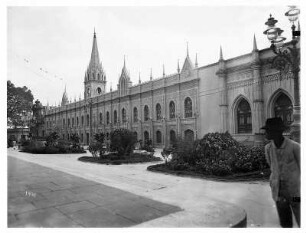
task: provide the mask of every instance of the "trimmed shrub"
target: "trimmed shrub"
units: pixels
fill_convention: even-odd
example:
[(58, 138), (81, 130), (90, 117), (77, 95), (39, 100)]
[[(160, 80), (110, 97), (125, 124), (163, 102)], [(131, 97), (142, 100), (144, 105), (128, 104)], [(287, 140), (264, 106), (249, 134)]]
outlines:
[(21, 147), (21, 151), (26, 152), (38, 154), (56, 154), (75, 153), (84, 153), (86, 152), (83, 147), (79, 146), (73, 147), (72, 143), (68, 141), (63, 140), (59, 140), (56, 136), (56, 134), (50, 134), (47, 138), (47, 142), (42, 141), (38, 140), (25, 141)]
[(203, 138), (192, 143), (179, 138), (174, 146), (173, 157), (171, 161), (167, 164), (170, 169), (179, 170), (185, 169), (204, 174), (220, 176), (224, 176), (236, 173), (242, 173), (258, 171), (262, 171), (268, 167), (265, 157), (263, 146), (255, 146), (251, 147), (245, 146), (234, 140), (230, 134), (227, 132), (225, 133), (207, 133)]
[(103, 144), (99, 142), (91, 142), (88, 148), (89, 152), (94, 156), (92, 157), (98, 157), (103, 158), (104, 153), (105, 155), (106, 150), (106, 146)]
[(45, 145), (44, 147), (40, 141), (33, 140), (29, 142), (27, 146), (22, 147), (21, 151), (23, 152), (27, 152), (36, 154), (40, 154), (41, 152), (41, 154), (45, 153)]

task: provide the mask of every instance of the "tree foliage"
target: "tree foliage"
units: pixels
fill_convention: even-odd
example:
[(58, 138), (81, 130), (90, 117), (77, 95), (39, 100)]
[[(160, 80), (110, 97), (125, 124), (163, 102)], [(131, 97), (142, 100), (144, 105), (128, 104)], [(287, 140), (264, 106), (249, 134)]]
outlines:
[(12, 82), (8, 80), (7, 83), (7, 124), (15, 127), (19, 126), (23, 126), (24, 122), (22, 117), (26, 114), (30, 113), (34, 98), (31, 91), (26, 86), (20, 87), (15, 87), (15, 86)]
[(111, 142), (110, 149), (113, 151), (115, 151), (119, 154), (117, 155), (123, 157), (125, 156), (129, 156), (132, 154), (134, 147), (134, 145), (137, 141), (136, 137), (133, 132), (127, 129), (121, 128), (122, 129), (117, 129), (111, 133)]
[(46, 147), (50, 146), (54, 146), (52, 147), (56, 146), (57, 143), (59, 138), (60, 138), (57, 132), (53, 132), (49, 134), (46, 139)]
[(73, 133), (72, 135), (71, 133), (70, 140), (72, 143), (73, 148), (77, 148), (80, 147), (80, 138), (78, 134), (77, 133)]

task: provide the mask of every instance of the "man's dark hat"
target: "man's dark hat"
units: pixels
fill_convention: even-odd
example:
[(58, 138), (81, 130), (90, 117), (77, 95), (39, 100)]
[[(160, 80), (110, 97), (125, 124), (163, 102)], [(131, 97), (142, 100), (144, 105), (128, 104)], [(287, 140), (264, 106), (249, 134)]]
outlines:
[(283, 131), (289, 128), (284, 124), (284, 123), (282, 119), (283, 118), (277, 117), (273, 118), (269, 118), (266, 120), (266, 124), (260, 129), (279, 131)]

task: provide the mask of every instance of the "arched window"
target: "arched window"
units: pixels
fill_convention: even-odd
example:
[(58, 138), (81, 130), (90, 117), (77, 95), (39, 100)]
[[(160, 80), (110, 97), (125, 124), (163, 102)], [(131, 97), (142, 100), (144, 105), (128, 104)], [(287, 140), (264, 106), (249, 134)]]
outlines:
[(107, 110), (106, 117), (106, 123), (109, 124), (110, 123), (110, 119), (109, 112)]
[(114, 110), (114, 124), (116, 124), (118, 119), (117, 118), (117, 112), (118, 111)]
[(99, 86), (97, 89), (97, 93), (100, 94), (101, 94), (101, 88)]
[(191, 130), (189, 129), (185, 131), (184, 134), (184, 138), (186, 141), (193, 142), (194, 140), (194, 132)]
[(72, 127), (74, 127), (74, 118), (72, 118)]
[(103, 121), (102, 117), (102, 113), (100, 113), (99, 116), (99, 121), (101, 125), (102, 123), (102, 119)]
[(70, 119), (68, 117), (68, 127), (70, 127)]
[(162, 119), (161, 112), (161, 105), (158, 103), (156, 106), (156, 120), (161, 120)]
[(170, 143), (173, 145), (175, 143), (176, 139), (176, 134), (174, 130), (170, 130)]
[(65, 119), (63, 119), (63, 127), (65, 127)]
[(87, 125), (88, 127), (90, 123), (89, 118), (89, 114), (87, 114)]
[(134, 106), (133, 112), (133, 116), (134, 122), (138, 122), (138, 109), (135, 107)]
[(134, 134), (133, 132), (135, 139), (136, 137), (136, 141), (138, 141), (138, 135), (136, 131), (134, 131)]
[(158, 131), (160, 130), (156, 131), (156, 143), (162, 143), (162, 135), (160, 131)]
[(149, 109), (147, 105), (145, 105), (144, 110), (144, 121), (148, 121), (149, 119)]
[(144, 141), (148, 141), (149, 139), (149, 135), (148, 131), (144, 131)]
[(185, 118), (189, 118), (192, 117), (192, 100), (188, 97), (187, 97), (184, 102)]
[(84, 124), (84, 116), (81, 117), (81, 123), (83, 127)]
[(77, 128), (79, 125), (79, 118), (77, 116), (76, 120)]
[(286, 126), (290, 126), (292, 124), (293, 120), (293, 106), (291, 101), (288, 96), (283, 93), (279, 95), (279, 96), (276, 100), (274, 106), (274, 111), (275, 117), (279, 117), (282, 118), (283, 121)]
[(172, 100), (169, 105), (169, 117), (170, 119), (174, 119), (175, 117), (175, 104)]
[(95, 75), (96, 74), (92, 73), (93, 80), (95, 80)]
[[(98, 80), (100, 80), (100, 74), (98, 72)], [(100, 90), (101, 90), (101, 89), (100, 88)]]
[(252, 133), (252, 122), (251, 109), (249, 103), (244, 99), (242, 99), (239, 104), (237, 110), (238, 131), (238, 133)]
[(122, 110), (122, 122), (125, 123), (127, 122), (126, 113), (126, 111), (124, 107)]

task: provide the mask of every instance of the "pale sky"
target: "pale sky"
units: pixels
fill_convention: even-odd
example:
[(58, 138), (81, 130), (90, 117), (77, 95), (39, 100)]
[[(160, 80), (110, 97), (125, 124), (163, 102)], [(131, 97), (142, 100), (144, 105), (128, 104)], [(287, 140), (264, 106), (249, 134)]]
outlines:
[(12, 81), (17, 86), (26, 86), (31, 89), (35, 99), (39, 99), (45, 106), (48, 101), (50, 105), (60, 104), (65, 85), (67, 85), (68, 98), (73, 101), (75, 97), (78, 101), (80, 94), (83, 100), (84, 75), (88, 65), (91, 53), (94, 27), (96, 32), (99, 52), (103, 67), (106, 73), (107, 87), (107, 93), (112, 82), (113, 90), (117, 89), (117, 85), (123, 64), (123, 57), (126, 56), (126, 64), (133, 84), (137, 84), (140, 74), (142, 82), (149, 80), (151, 67), (153, 71), (153, 79), (162, 77), (162, 68), (164, 63), (166, 75), (176, 72), (178, 59), (181, 69), (186, 55), (186, 44), (189, 43), (189, 53), (193, 63), (197, 52), (199, 67), (218, 62), (220, 45), (223, 49), (224, 59), (232, 58), (252, 51), (254, 33), (256, 36), (258, 49), (268, 48), (270, 44), (263, 32), (266, 28), (265, 24), (270, 13), (279, 21), (277, 25), (283, 29), (288, 42), (291, 38), (290, 23), (285, 14), (288, 8), (286, 4), (267, 6), (254, 5), (250, 6), (243, 6), (221, 5), (215, 6), (203, 4), (199, 6), (123, 6), (109, 7), (105, 6), (93, 7), (76, 6), (64, 7), (7, 7), (7, 79)]

